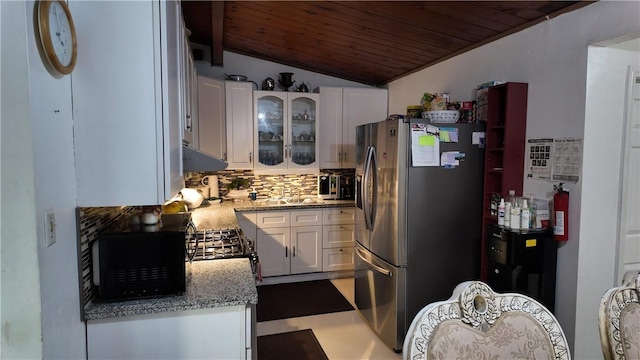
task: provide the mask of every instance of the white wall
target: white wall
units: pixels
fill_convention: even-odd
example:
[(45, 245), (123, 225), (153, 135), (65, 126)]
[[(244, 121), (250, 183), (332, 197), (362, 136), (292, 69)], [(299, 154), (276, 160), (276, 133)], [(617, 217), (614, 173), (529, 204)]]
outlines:
[[(419, 104), (423, 92), (449, 92), (453, 100), (472, 100), (474, 86), (490, 80), (525, 82), (529, 84), (527, 119), (527, 138), (584, 137), (585, 144), (591, 144), (590, 132), (585, 133), (588, 46), (597, 42), (639, 31), (640, 2), (602, 1), (570, 13), (565, 14), (441, 63), (389, 84), (389, 113), (405, 113), (407, 105)], [(589, 266), (597, 268), (604, 266), (615, 267), (607, 260), (603, 266), (601, 258), (596, 265), (590, 259), (597, 256), (601, 246), (578, 249), (582, 241), (591, 243), (591, 238), (581, 236), (586, 229), (581, 228), (582, 201), (592, 200), (582, 192), (594, 192), (594, 187), (603, 185), (602, 180), (584, 180), (591, 175), (592, 160), (585, 157), (594, 151), (585, 149), (584, 172), (580, 182), (568, 186), (571, 191), (569, 242), (559, 249), (558, 260), (556, 314), (573, 348), (577, 350), (580, 358), (600, 357), (599, 338), (592, 336), (597, 328), (597, 309), (585, 304), (587, 296), (589, 304), (597, 300), (593, 292), (598, 292), (601, 284), (592, 292), (585, 291), (593, 279), (578, 277), (578, 271)], [(552, 190), (552, 182), (525, 179), (523, 192), (539, 198), (549, 197)], [(616, 237), (598, 239), (613, 250)], [(614, 142), (621, 140), (618, 132)], [(603, 211), (617, 211), (615, 207)], [(608, 106), (616, 106), (615, 101)]]
[[(45, 68), (37, 47), (30, 16), (28, 19), (28, 36), (31, 114), (35, 161), (36, 220), (38, 235), (38, 249), (41, 285), (43, 349), (44, 358), (76, 359), (85, 357), (85, 327), (80, 317), (79, 283), (77, 255), (76, 194), (71, 89), (73, 76), (53, 77)], [(45, 246), (44, 224), (43, 214), (44, 210), (51, 210), (55, 213), (56, 227), (56, 242), (49, 247)], [(26, 2), (27, 14), (33, 14), (34, 2)]]
[(203, 61), (196, 61), (197, 74), (216, 79), (225, 79), (225, 74), (230, 75), (244, 75), (248, 77), (248, 80), (254, 81), (261, 90), (263, 80), (270, 77), (276, 81), (275, 91), (282, 91), (278, 83), (280, 72), (290, 72), (294, 74), (291, 78), (296, 81), (289, 91), (295, 91), (295, 88), (303, 82), (309, 83), (311, 92), (319, 86), (358, 87), (372, 87), (363, 84), (316, 73), (268, 61), (258, 59), (231, 52), (224, 51), (223, 56), (224, 67), (214, 66), (212, 67), (210, 63)]
[(0, 61), (2, 102), (1, 107), (1, 224), (1, 269), (0, 273), (1, 323), (1, 336), (0, 359), (38, 359), (43, 357), (40, 300), (40, 282), (38, 269), (35, 195), (33, 176), (34, 170), (34, 158), (30, 116), (28, 53), (26, 37), (29, 24), (24, 3), (1, 1), (0, 6), (1, 40), (2, 48)]

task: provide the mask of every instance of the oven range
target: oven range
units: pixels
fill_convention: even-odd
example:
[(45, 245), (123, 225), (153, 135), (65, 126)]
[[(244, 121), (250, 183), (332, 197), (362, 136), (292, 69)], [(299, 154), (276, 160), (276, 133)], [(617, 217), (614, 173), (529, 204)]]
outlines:
[(186, 233), (186, 253), (188, 261), (196, 261), (235, 258), (248, 258), (250, 262), (252, 271), (257, 281), (261, 281), (258, 256), (252, 241), (246, 237), (240, 229), (221, 229), (219, 230), (203, 230), (191, 231)]

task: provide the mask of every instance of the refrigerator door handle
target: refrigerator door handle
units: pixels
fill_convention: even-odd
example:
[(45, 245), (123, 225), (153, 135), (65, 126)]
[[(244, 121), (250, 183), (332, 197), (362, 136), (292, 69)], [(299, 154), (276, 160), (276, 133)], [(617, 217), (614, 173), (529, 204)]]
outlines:
[(372, 197), (371, 198), (372, 209), (371, 207), (368, 214), (370, 226), (370, 230), (373, 230), (375, 226), (375, 221), (376, 217), (378, 190), (377, 185), (378, 185), (377, 162), (377, 155), (375, 147), (371, 146), (371, 154), (369, 164), (369, 168), (370, 176), (372, 176), (372, 180), (373, 184), (372, 189), (373, 193), (368, 195)]
[(372, 230), (371, 218), (370, 216), (369, 199), (370, 195), (368, 189), (368, 185), (370, 177), (370, 167), (372, 152), (372, 146), (367, 147), (364, 165), (364, 172), (363, 176), (361, 189), (363, 202), (363, 209), (365, 220), (365, 228), (368, 230)]
[(379, 266), (374, 264), (363, 255), (363, 250), (356, 248), (356, 252), (359, 258), (373, 269), (382, 274), (389, 277), (392, 275), (391, 271), (390, 271)]

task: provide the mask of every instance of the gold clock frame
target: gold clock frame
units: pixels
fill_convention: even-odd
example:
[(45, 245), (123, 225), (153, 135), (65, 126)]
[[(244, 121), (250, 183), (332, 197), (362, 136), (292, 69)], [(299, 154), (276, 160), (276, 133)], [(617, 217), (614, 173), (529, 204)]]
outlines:
[[(75, 66), (77, 58), (77, 44), (76, 31), (71, 13), (65, 1), (61, 0), (39, 0), (36, 5), (37, 6), (36, 17), (39, 40), (42, 47), (44, 57), (52, 70), (61, 75), (66, 75), (71, 73)], [(68, 65), (63, 65), (56, 55), (50, 33), (51, 29), (49, 21), (49, 10), (53, 2), (57, 2), (64, 11), (69, 22), (72, 41), (72, 50), (71, 59)]]

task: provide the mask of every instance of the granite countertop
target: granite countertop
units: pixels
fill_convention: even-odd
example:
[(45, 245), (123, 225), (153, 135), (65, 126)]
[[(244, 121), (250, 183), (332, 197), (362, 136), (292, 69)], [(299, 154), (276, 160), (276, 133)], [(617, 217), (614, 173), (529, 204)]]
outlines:
[[(85, 308), (85, 320), (92, 320), (184, 310), (191, 310), (249, 304), (257, 304), (258, 299), (255, 281), (250, 268), (249, 260), (244, 258), (197, 261), (186, 264), (186, 290), (184, 294), (157, 298), (110, 302), (104, 303), (91, 301)], [(239, 228), (235, 212), (313, 209), (325, 208), (348, 207), (354, 207), (354, 200), (328, 200), (321, 203), (274, 205), (265, 205), (258, 201), (247, 201), (238, 202), (226, 201), (216, 204), (207, 204), (191, 211), (192, 219), (197, 229), (222, 229)]]
[(264, 211), (283, 210), (292, 210), (328, 208), (345, 207), (354, 207), (354, 200), (326, 200), (320, 203), (297, 204), (275, 205), (265, 205), (259, 200), (255, 201), (248, 200), (246, 201), (236, 202), (225, 200), (218, 204), (211, 204), (205, 205), (191, 211), (192, 219), (197, 229), (219, 229), (238, 228), (236, 212)]
[(250, 304), (257, 304), (258, 299), (255, 281), (247, 258), (235, 258), (233, 259), (225, 259), (198, 261), (186, 264), (186, 290), (184, 294), (158, 298), (130, 300), (104, 303), (90, 302), (85, 308), (85, 320), (93, 320), (145, 314), (150, 314), (184, 310), (191, 310)]

